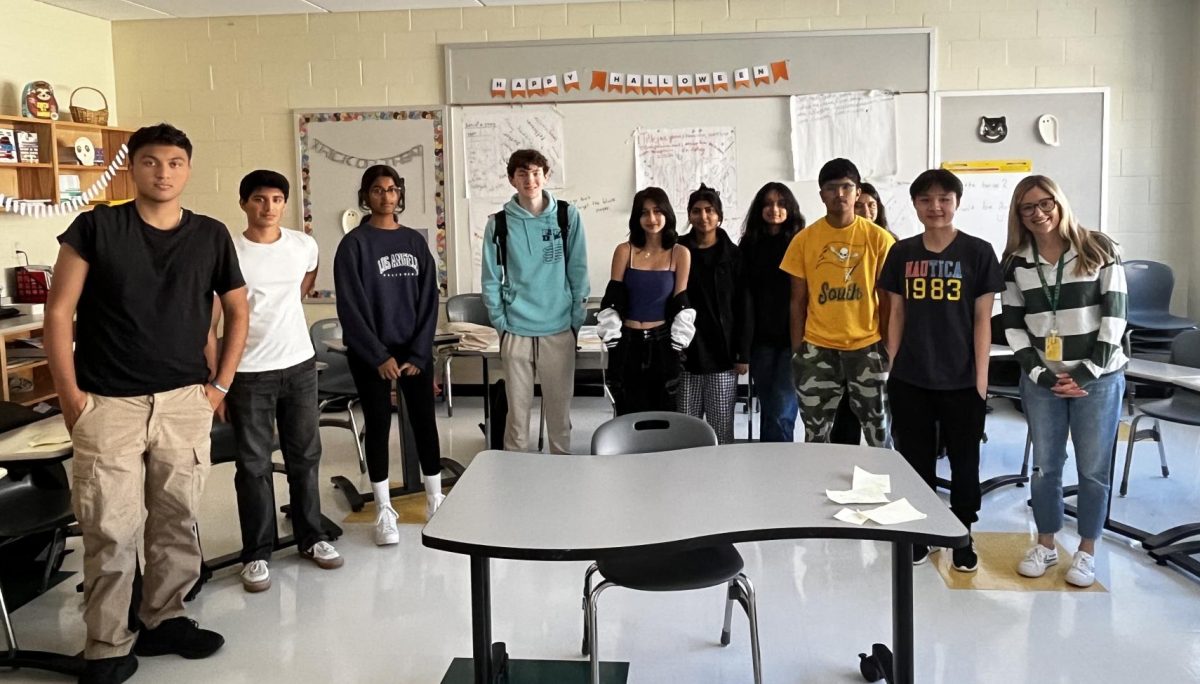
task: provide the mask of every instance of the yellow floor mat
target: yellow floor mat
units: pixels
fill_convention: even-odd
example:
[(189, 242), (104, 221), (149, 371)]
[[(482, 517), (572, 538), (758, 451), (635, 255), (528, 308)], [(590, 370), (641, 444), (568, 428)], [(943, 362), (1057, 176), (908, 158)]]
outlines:
[[(392, 498), (392, 506), (398, 514), (398, 523), (423, 525), (427, 522), (426, 517), (426, 496), (422, 491), (415, 493)], [(361, 511), (348, 514), (342, 522), (348, 524), (362, 523), (369, 524), (374, 524), (377, 513), (376, 503), (372, 501), (366, 503)], [(391, 487), (399, 487), (402, 483), (392, 482)], [(450, 488), (444, 488), (445, 492)]]
[(945, 549), (930, 555), (930, 560), (950, 589), (998, 590), (1007, 591), (1049, 591), (1108, 592), (1098, 579), (1090, 588), (1079, 588), (1065, 582), (1065, 575), (1070, 566), (1072, 555), (1061, 544), (1057, 545), (1059, 560), (1057, 564), (1049, 568), (1041, 578), (1027, 578), (1017, 574), (1017, 566), (1030, 546), (1036, 542), (1035, 537), (1026, 533), (975, 533), (973, 536), (979, 558), (979, 569), (971, 574), (953, 570), (951, 550)]

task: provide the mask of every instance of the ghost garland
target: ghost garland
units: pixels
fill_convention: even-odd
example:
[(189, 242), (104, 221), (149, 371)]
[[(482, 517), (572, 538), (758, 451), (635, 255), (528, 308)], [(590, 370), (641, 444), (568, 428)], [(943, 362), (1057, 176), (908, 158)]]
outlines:
[(37, 218), (62, 215), (81, 211), (83, 206), (93, 200), (108, 186), (118, 169), (125, 160), (128, 152), (127, 144), (121, 144), (120, 148), (114, 158), (101, 177), (79, 196), (54, 205), (38, 204), (29, 204), (17, 199), (0, 194), (0, 206), (4, 211)]

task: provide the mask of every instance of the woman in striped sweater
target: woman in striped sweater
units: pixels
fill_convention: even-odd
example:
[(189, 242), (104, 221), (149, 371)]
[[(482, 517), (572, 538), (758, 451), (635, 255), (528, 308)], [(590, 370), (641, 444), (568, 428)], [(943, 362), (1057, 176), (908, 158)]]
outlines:
[(1110, 480), (1110, 460), (1119, 420), (1126, 362), (1121, 343), (1126, 324), (1127, 286), (1115, 243), (1102, 234), (1080, 227), (1060, 187), (1049, 178), (1035, 175), (1023, 179), (1015, 188), (1009, 214), (1008, 242), (1005, 251), (1005, 290), (1002, 296), (1004, 325), (1008, 342), (1022, 368), (1021, 397), (1033, 444), (1032, 504), (1039, 539), (1018, 566), (1019, 574), (1037, 578), (1058, 561), (1054, 537), (1063, 525), (1062, 477), (1068, 431), (1073, 441), (1079, 480), (1078, 513), (1079, 548), (1066, 575), (1067, 583), (1088, 587), (1094, 582), (1094, 551), (1106, 514)]

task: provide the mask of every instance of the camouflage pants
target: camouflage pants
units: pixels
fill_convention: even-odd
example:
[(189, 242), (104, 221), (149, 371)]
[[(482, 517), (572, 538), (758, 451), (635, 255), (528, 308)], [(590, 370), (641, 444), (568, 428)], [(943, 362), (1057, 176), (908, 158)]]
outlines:
[(859, 350), (845, 351), (822, 348), (805, 342), (801, 350), (794, 355), (792, 361), (793, 375), (806, 435), (806, 442), (827, 443), (844, 387), (849, 391), (851, 410), (860, 420), (868, 445), (891, 448), (890, 418), (886, 393), (886, 349), (881, 341)]

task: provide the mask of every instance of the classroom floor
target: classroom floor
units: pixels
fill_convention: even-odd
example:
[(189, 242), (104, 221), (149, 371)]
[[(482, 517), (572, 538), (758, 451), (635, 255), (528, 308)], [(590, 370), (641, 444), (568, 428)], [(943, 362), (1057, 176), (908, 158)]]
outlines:
[[(264, 594), (245, 593), (233, 568), (218, 575), (190, 606), (190, 616), (225, 635), (228, 644), (211, 659), (191, 662), (174, 657), (144, 658), (134, 682), (304, 683), (309, 682), (439, 683), (452, 658), (471, 654), (468, 559), (422, 548), (419, 524), (402, 525), (399, 546), (375, 548), (370, 524), (347, 524), (337, 547), (346, 558), (345, 568), (325, 572), (286, 551), (271, 563), (274, 586)], [(925, 683), (1114, 682), (1200, 682), (1200, 582), (1174, 569), (1157, 565), (1127, 540), (1107, 533), (1098, 553), (1097, 576), (1108, 592), (980, 590), (950, 590), (932, 563), (915, 568), (917, 681)], [(757, 592), (765, 682), (860, 683), (857, 654), (877, 641), (890, 642), (890, 556), (886, 543), (809, 540), (739, 544)], [(719, 648), (724, 591), (715, 589), (682, 594), (642, 594), (614, 588), (601, 600), (599, 646), (602, 658), (631, 661), (629, 683), (752, 681), (745, 617), (735, 613), (732, 645)], [(578, 659), (581, 634), (580, 594), (585, 563), (495, 562), (493, 566), (493, 632), (515, 658)], [(1163, 424), (1172, 477), (1162, 479), (1154, 444), (1138, 443), (1128, 499), (1114, 499), (1113, 518), (1153, 531), (1200, 518), (1200, 430)], [(13, 614), (22, 647), (70, 651), (82, 648), (81, 596), (74, 591), (78, 574)], [(207, 486), (201, 520), (204, 549), (209, 557), (238, 548), (232, 465), (214, 467)], [(1006, 400), (994, 400), (983, 457), (984, 476), (1019, 470), (1025, 435), (1023, 420)], [(480, 398), (459, 397), (451, 420), (439, 409), (443, 454), (465, 460), (482, 447)], [(986, 496), (977, 532), (1029, 533), (1033, 523), (1025, 502), (1029, 489), (1008, 487)], [(348, 430), (325, 428), (323, 476), (358, 473)], [(591, 431), (610, 416), (602, 398), (578, 398), (573, 405), (574, 449), (586, 450)], [(338, 492), (326, 483), (321, 492), (327, 516), (340, 523), (350, 511)], [(55, 674), (3, 671), (0, 683), (64, 681)], [(1070, 520), (1059, 542), (1072, 552), (1077, 544)], [(69, 555), (63, 569), (79, 570), (80, 556)], [(746, 435), (746, 414), (738, 414), (737, 436)], [(1019, 552), (1009, 559), (986, 559), (1015, 565)], [(277, 477), (278, 496), (286, 497), (283, 481)]]

